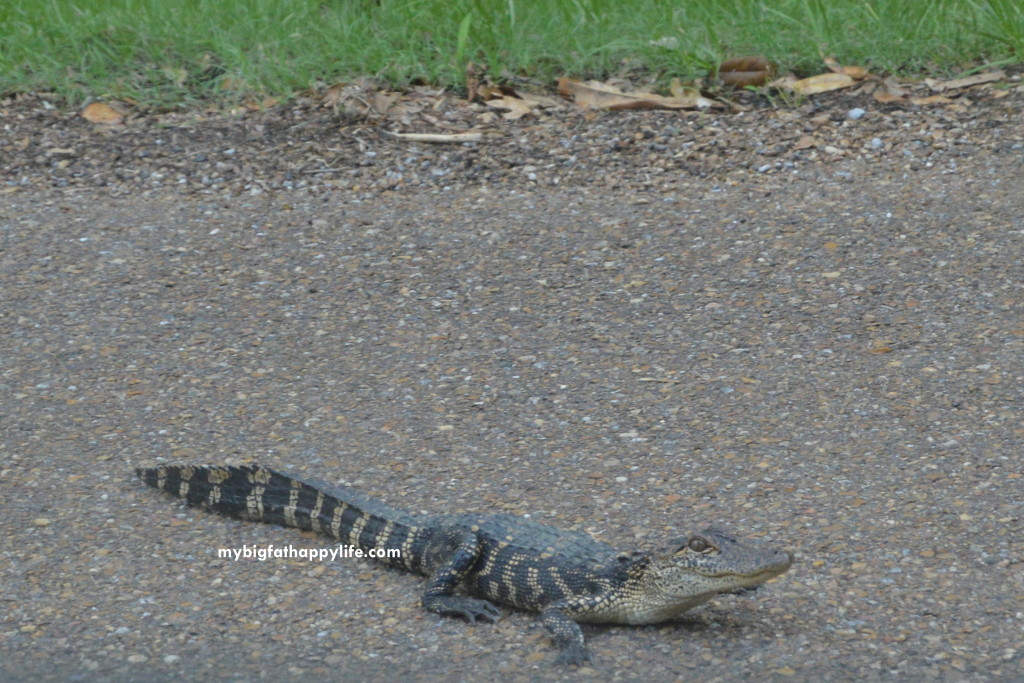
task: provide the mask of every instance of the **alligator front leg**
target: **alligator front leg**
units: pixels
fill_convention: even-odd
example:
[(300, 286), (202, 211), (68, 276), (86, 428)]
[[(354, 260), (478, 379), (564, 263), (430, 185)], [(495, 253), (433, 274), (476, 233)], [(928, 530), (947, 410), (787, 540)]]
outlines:
[(426, 610), (446, 616), (461, 616), (473, 623), (478, 619), (494, 623), (502, 614), (491, 602), (453, 594), (456, 588), (475, 564), (480, 552), (480, 541), (474, 532), (459, 532), (459, 537), (446, 533), (447, 546), (452, 548), (447, 557), (432, 574), (422, 596), (421, 601)]
[(591, 660), (590, 654), (586, 646), (584, 635), (579, 624), (573, 620), (563, 611), (567, 606), (568, 601), (563, 600), (545, 609), (542, 614), (542, 622), (553, 642), (561, 651), (556, 660), (556, 664), (580, 666)]

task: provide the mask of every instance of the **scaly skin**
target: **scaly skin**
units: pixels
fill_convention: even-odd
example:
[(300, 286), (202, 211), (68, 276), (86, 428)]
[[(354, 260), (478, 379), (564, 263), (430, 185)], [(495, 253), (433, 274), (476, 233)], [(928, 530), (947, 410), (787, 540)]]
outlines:
[[(669, 620), (719, 594), (753, 588), (790, 569), (794, 556), (788, 551), (742, 543), (715, 528), (672, 540), (664, 549), (623, 554), (581, 532), (566, 531), (510, 515), (411, 515), (347, 488), (308, 483), (261, 466), (228, 467), (162, 466), (136, 471), (145, 483), (184, 499), (188, 503), (231, 517), (313, 530), (361, 549), (399, 549), (400, 556), (377, 561), (430, 577), (421, 598), (425, 609), (440, 614), (493, 622), (501, 616), (495, 602), (540, 613), (544, 625), (560, 651), (559, 663), (578, 665), (590, 660), (580, 623), (652, 624)], [(469, 595), (454, 595), (461, 584)]]

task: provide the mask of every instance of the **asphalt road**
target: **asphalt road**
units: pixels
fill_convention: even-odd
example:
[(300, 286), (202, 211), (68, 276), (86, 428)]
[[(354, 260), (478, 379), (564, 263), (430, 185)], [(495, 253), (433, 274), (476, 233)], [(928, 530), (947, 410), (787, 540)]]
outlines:
[[(1024, 502), (1024, 167), (1019, 128), (1005, 127), (986, 145), (914, 164), (875, 158), (822, 159), (772, 174), (749, 170), (665, 179), (656, 192), (610, 178), (555, 185), (528, 181), (353, 194), (345, 191), (190, 194), (170, 189), (131, 193), (10, 182), (0, 201), (0, 523), (5, 532), (0, 554), (0, 677), (8, 680), (369, 679), (873, 680), (878, 679), (1007, 680), (1024, 678), (1022, 506)], [(533, 615), (510, 612), (497, 625), (472, 625), (419, 610), (420, 579), (352, 559), (329, 563), (218, 560), (217, 549), (248, 545), (318, 547), (327, 541), (291, 530), (226, 520), (184, 508), (133, 479), (132, 468), (161, 462), (261, 463), (308, 476), (346, 482), (412, 511), (503, 511), (588, 531), (627, 551), (715, 522), (742, 537), (773, 540), (798, 554), (792, 570), (752, 596), (724, 596), (673, 624), (650, 627), (587, 627), (594, 667), (564, 671), (552, 668), (553, 649)]]

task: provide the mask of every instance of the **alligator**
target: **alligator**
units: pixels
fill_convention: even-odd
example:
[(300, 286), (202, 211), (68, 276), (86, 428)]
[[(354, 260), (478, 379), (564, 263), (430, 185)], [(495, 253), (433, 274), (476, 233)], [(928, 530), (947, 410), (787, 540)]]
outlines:
[[(501, 617), (495, 602), (540, 614), (543, 625), (560, 652), (557, 662), (577, 666), (591, 660), (580, 623), (649, 624), (667, 621), (721, 593), (746, 592), (789, 570), (794, 558), (790, 551), (739, 541), (716, 527), (671, 540), (663, 549), (622, 553), (580, 531), (567, 531), (508, 514), (459, 514), (413, 515), (347, 487), (304, 481), (262, 466), (206, 466), (166, 465), (135, 470), (144, 483), (178, 497), (190, 504), (233, 518), (277, 524), (318, 532), (389, 565), (430, 577), (420, 599), (425, 609), (436, 614), (492, 622)], [(454, 594), (461, 583), (468, 595)]]

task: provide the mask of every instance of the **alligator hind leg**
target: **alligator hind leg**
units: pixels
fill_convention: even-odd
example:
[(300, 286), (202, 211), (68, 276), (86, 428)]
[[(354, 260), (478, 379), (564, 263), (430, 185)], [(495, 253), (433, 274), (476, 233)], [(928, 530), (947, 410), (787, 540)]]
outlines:
[(444, 530), (442, 537), (427, 550), (434, 556), (433, 566), (436, 566), (423, 593), (421, 601), (426, 610), (439, 614), (449, 616), (461, 616), (473, 623), (478, 619), (490, 622), (496, 621), (501, 615), (500, 611), (489, 601), (453, 595), (456, 588), (476, 563), (480, 550), (480, 542), (475, 533), (457, 529)]

